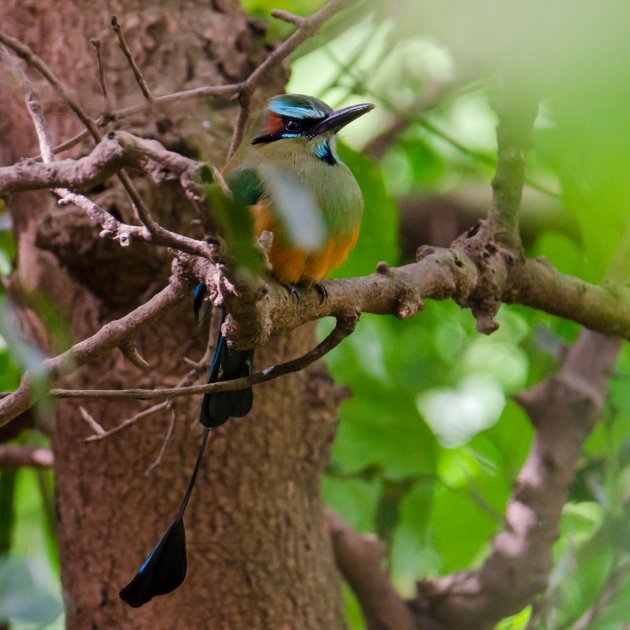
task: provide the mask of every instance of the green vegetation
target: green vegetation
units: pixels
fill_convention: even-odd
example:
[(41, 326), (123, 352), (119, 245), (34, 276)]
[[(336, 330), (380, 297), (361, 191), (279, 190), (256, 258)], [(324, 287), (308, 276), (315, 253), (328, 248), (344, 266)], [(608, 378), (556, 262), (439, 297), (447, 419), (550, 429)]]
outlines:
[[(334, 106), (372, 99), (380, 108), (348, 129), (340, 156), (355, 171), (368, 206), (359, 245), (337, 275), (345, 277), (371, 273), (380, 259), (392, 265), (410, 261), (398, 250), (400, 200), (446, 194), (469, 202), (481, 192), (482, 203), (489, 204), (496, 146), (493, 109), (498, 61), (544, 100), (536, 126), (523, 209), (527, 254), (547, 256), (561, 271), (598, 283), (614, 263), (614, 276), (623, 277), (629, 260), (615, 258), (628, 230), (630, 187), (629, 118), (630, 62), (625, 27), (630, 11), (624, 3), (610, 1), (580, 9), (566, 2), (538, 9), (528, 3), (478, 1), (473, 13), (436, 8), (410, 0), (405, 3), (369, 3), (373, 8), (338, 20), (294, 59), (289, 91), (314, 94)], [(564, 347), (575, 339), (578, 326), (519, 306), (503, 306), (497, 318), (501, 329), (487, 338), (476, 332), (473, 316), (453, 303), (428, 302), (424, 311), (406, 322), (389, 317), (363, 316), (355, 333), (327, 358), (337, 383), (353, 391), (341, 408), (341, 423), (322, 490), (327, 503), (360, 532), (375, 532), (387, 545), (386, 563), (401, 594), (412, 595), (416, 579), (479, 566), (502, 522), (504, 507), (531, 441), (532, 427), (512, 396), (555, 370)], [(630, 494), (630, 351), (627, 344), (617, 363), (603, 420), (589, 439), (564, 515), (549, 588), (539, 603), (500, 625), (500, 629), (569, 628), (591, 609), (597, 611), (588, 630), (613, 630), (630, 618)], [(47, 506), (51, 501), (49, 475), (0, 470), (0, 618), (42, 626), (58, 613), (57, 564)], [(275, 7), (307, 14), (323, 4), (318, 0), (289, 1), (244, 0), (244, 7), (261, 17)], [(401, 116), (409, 122), (375, 162), (361, 155), (360, 150)], [(17, 387), (20, 357), (6, 344), (0, 350), (0, 379), (3, 391)], [(5, 231), (0, 236), (0, 271), (8, 273), (14, 248)], [(363, 628), (360, 609), (346, 588), (347, 611), (353, 629)], [(428, 110), (421, 106), (428, 90), (440, 90)], [(31, 432), (16, 438), (20, 444), (42, 439)], [(7, 574), (19, 574), (20, 597), (15, 595), (16, 581)], [(330, 322), (322, 321), (320, 334), (330, 329)], [(29, 606), (19, 599), (27, 591)]]

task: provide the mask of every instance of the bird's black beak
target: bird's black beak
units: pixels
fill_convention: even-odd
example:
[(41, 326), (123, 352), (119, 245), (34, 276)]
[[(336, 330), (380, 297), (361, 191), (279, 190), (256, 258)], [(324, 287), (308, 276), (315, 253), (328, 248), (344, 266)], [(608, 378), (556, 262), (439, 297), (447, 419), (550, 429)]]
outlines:
[(351, 122), (368, 112), (372, 110), (375, 106), (369, 103), (365, 103), (344, 108), (333, 112), (315, 126), (314, 130), (314, 135), (318, 135), (329, 131), (336, 132)]

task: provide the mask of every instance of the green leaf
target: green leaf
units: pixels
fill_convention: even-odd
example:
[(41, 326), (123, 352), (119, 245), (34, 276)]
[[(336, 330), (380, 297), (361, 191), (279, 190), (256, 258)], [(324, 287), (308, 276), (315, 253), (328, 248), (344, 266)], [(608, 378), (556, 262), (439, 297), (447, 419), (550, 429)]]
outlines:
[(492, 535), (496, 533), (500, 527), (495, 518), (480, 508), (478, 502), (465, 490), (454, 491), (442, 488), (435, 496), (430, 518), (430, 527), (434, 547), (441, 560), (440, 572), (444, 574), (468, 568), (475, 559), (481, 557), (481, 552), (486, 548)]
[(325, 502), (332, 508), (357, 531), (368, 532), (374, 531), (374, 517), (381, 492), (381, 483), (375, 479), (371, 481), (360, 479), (341, 479), (325, 475), (322, 481), (322, 492)]
[(298, 179), (269, 164), (264, 164), (258, 167), (260, 173), (266, 183), (273, 207), (277, 214), (281, 224), (283, 234), (291, 245), (308, 252), (315, 252), (323, 247), (327, 232), (322, 212), (317, 203), (314, 193), (303, 185)]
[(225, 194), (217, 184), (209, 184), (205, 190), (205, 200), (210, 210), (219, 222), (228, 245), (230, 253), (238, 265), (246, 267), (254, 273), (262, 273), (263, 268), (261, 254), (254, 244), (254, 238), (253, 219), (249, 208), (236, 202)]
[(391, 565), (392, 573), (395, 583), (411, 595), (410, 589), (418, 578), (437, 573), (440, 567), (440, 562), (431, 546), (428, 534), (428, 526), (434, 494), (434, 480), (418, 480), (406, 494), (400, 503), (399, 510), (400, 517), (395, 531), (391, 553)]

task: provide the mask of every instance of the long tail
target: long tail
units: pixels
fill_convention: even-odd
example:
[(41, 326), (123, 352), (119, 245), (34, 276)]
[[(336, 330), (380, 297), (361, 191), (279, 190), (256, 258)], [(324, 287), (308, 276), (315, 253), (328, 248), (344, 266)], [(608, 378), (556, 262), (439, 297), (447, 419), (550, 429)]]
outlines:
[[(246, 389), (204, 395), (199, 419), (205, 428), (193, 471), (176, 517), (163, 534), (132, 580), (119, 593), (122, 600), (129, 605), (136, 608), (148, 603), (153, 597), (166, 594), (178, 588), (185, 579), (187, 567), (185, 532), (183, 518), (200, 466), (206, 445), (210, 428), (219, 426), (227, 421), (228, 417), (243, 417), (250, 411), (253, 403), (252, 387)], [(252, 351), (233, 350), (228, 347), (223, 335), (219, 333), (214, 357), (210, 368), (209, 383), (251, 375)], [(201, 309), (206, 290), (205, 285), (201, 284), (196, 288), (194, 296), (194, 305), (197, 315)]]
[(133, 607), (137, 608), (147, 603), (155, 596), (167, 594), (178, 588), (185, 579), (187, 568), (185, 533), (183, 518), (200, 466), (210, 430), (206, 428), (203, 434), (195, 465), (182, 501), (176, 517), (163, 534), (132, 580), (120, 591), (119, 596), (124, 602)]

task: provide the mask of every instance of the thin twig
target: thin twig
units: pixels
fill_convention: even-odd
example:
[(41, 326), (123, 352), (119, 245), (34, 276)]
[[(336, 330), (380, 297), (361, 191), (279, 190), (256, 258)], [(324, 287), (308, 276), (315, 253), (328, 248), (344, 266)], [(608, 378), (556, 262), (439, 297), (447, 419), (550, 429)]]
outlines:
[(519, 82), (506, 79), (501, 101), (498, 108), (499, 122), (497, 129), (497, 164), (495, 176), (492, 181), (493, 199), (488, 215), (489, 227), (496, 241), (516, 252), (521, 246), (519, 227), (519, 215), (523, 185), (525, 181), (526, 155), (530, 148), (534, 122), (538, 111), (538, 98), (528, 89), (524, 91)]
[(153, 463), (149, 465), (145, 472), (145, 475), (148, 476), (154, 468), (161, 464), (168, 444), (172, 435), (176, 419), (176, 413), (175, 409), (171, 406), (170, 410), (171, 414), (169, 425), (158, 456)]
[[(184, 375), (177, 385), (178, 388), (188, 386), (194, 382), (202, 370), (206, 370), (210, 361), (210, 357), (214, 354), (214, 344), (209, 343), (198, 365), (194, 365), (192, 369)], [(124, 421), (118, 426), (110, 431), (98, 430), (99, 425), (95, 423), (97, 428), (94, 435), (86, 438), (86, 441), (94, 441), (128, 427), (140, 420), (148, 415), (145, 410)], [(152, 412), (164, 408), (169, 408), (174, 414), (175, 406), (175, 401), (168, 400), (148, 409)], [(167, 448), (163, 445), (163, 449)]]
[(94, 432), (97, 435), (105, 435), (106, 431), (83, 406), (79, 406), (79, 410), (82, 418)]
[[(108, 436), (134, 424), (139, 420), (162, 408), (169, 408), (174, 414), (175, 404), (173, 400), (167, 400), (146, 410), (140, 412), (125, 420), (119, 425), (113, 429), (106, 431), (92, 419), (95, 431), (93, 435), (85, 439), (86, 442), (97, 440)], [(177, 387), (184, 387), (189, 385), (195, 381), (202, 367), (200, 364), (191, 370), (178, 382)], [(206, 370), (210, 359), (208, 357), (202, 368)], [(209, 348), (207, 348), (202, 359), (203, 361), (209, 353)], [(164, 445), (163, 449), (167, 448)]]
[[(168, 286), (154, 296), (147, 302), (120, 319), (107, 323), (92, 336), (74, 345), (66, 352), (44, 361), (38, 368), (39, 373), (46, 373), (51, 378), (71, 373), (97, 356), (121, 344), (162, 316), (188, 295), (190, 287), (177, 276), (173, 276)], [(0, 399), (0, 427), (7, 423), (34, 404), (37, 394), (33, 386), (33, 377), (31, 371), (26, 371), (17, 390)]]
[[(213, 97), (226, 97), (251, 93), (271, 68), (278, 65), (285, 59), (300, 45), (319, 30), (324, 23), (338, 13), (360, 0), (332, 0), (321, 9), (309, 17), (300, 19), (295, 15), (296, 30), (252, 71), (246, 80), (235, 83), (216, 86), (204, 86), (158, 96), (154, 96), (151, 102), (139, 103), (111, 112), (111, 117), (107, 119), (101, 117), (93, 122), (97, 127), (110, 120), (120, 120), (148, 109), (152, 106), (166, 105), (194, 98)], [(53, 153), (59, 153), (72, 147), (86, 137), (86, 131), (81, 133), (55, 147)], [(0, 33), (0, 42), (9, 36)], [(284, 19), (286, 12), (280, 12), (279, 19)]]
[[(97, 73), (100, 86), (104, 101), (104, 106), (103, 113), (105, 117), (110, 117), (112, 112), (113, 106), (107, 87), (104, 71), (104, 67), (102, 46), (102, 42), (98, 39), (91, 39), (90, 42), (94, 47), (97, 61)], [(57, 152), (54, 149), (53, 152)]]
[(251, 105), (251, 97), (249, 93), (244, 93), (238, 98), (239, 107), (233, 133), (230, 142), (226, 158), (226, 161), (230, 159), (242, 141), (247, 123), (249, 118)]
[(95, 124), (90, 117), (86, 114), (78, 103), (67, 91), (63, 85), (44, 61), (27, 46), (18, 40), (0, 31), (0, 42), (15, 52), (18, 56), (26, 61), (28, 65), (34, 68), (43, 75), (64, 102), (68, 105), (83, 124), (93, 138), (97, 143), (100, 139), (100, 134)]
[(117, 433), (134, 424), (138, 421), (163, 409), (167, 408), (169, 404), (169, 401), (164, 401), (159, 403), (137, 413), (123, 421), (121, 424), (113, 428), (97, 434), (85, 438), (86, 443), (87, 442), (99, 441)]
[(304, 23), (307, 18), (291, 13), (291, 12), (279, 9), (273, 9), (271, 13), (272, 17), (281, 20), (299, 27)]
[(326, 355), (354, 330), (356, 318), (351, 317), (341, 318), (340, 316), (333, 331), (321, 342), (314, 348), (300, 357), (277, 365), (266, 368), (250, 376), (218, 382), (192, 386), (156, 389), (91, 390), (53, 389), (49, 392), (50, 396), (57, 398), (90, 399), (119, 399), (138, 398), (147, 400), (165, 398), (169, 399), (194, 395), (238, 390), (272, 380), (290, 373), (299, 371)]
[(146, 99), (151, 103), (155, 100), (142, 73), (136, 62), (134, 57), (128, 45), (122, 29), (118, 21), (116, 16), (112, 16), (111, 21), (111, 28), (116, 34), (121, 48), (132, 70), (137, 83)]
[(41, 154), (45, 163), (52, 161), (53, 157), (51, 146), (40, 102), (36, 90), (20, 66), (4, 45), (0, 44), (0, 58), (7, 66), (21, 87), (23, 91), (27, 107), (35, 129)]
[(52, 451), (48, 448), (7, 445), (0, 445), (0, 468), (16, 467), (51, 468), (54, 464), (54, 457)]

